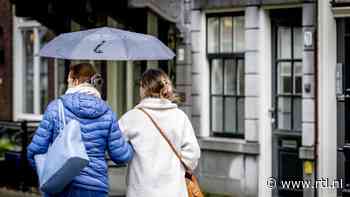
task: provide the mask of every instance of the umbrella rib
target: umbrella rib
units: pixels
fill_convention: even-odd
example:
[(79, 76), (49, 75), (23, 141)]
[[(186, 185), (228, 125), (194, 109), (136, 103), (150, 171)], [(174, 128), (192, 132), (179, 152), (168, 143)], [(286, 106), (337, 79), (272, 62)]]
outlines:
[(123, 35), (122, 40), (125, 47), (124, 46), (126, 57), (126, 59), (129, 59), (129, 52), (128, 47), (126, 41), (126, 37), (127, 36)]

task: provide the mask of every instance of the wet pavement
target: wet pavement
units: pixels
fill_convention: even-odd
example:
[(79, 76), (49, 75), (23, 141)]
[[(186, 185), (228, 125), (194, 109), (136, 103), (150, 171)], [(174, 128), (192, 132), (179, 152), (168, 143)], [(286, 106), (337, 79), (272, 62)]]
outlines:
[[(26, 192), (24, 192), (13, 190), (9, 190), (5, 188), (0, 188), (0, 197), (40, 197), (40, 195), (38, 194)], [(108, 196), (110, 197), (125, 197), (125, 195), (118, 193), (113, 193)]]

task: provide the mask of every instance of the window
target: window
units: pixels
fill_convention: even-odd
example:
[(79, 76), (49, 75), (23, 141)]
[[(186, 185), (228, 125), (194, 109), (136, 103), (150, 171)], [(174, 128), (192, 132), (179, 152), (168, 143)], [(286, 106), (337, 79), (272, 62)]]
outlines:
[(210, 115), (212, 135), (217, 136), (244, 138), (244, 52), (244, 18), (240, 12), (241, 15), (207, 15), (207, 55), (210, 65)]
[(294, 131), (301, 131), (302, 97), (302, 34), (302, 27), (278, 26), (277, 29), (277, 57), (276, 57), (278, 81), (277, 84), (277, 98), (276, 98), (278, 114), (277, 118), (278, 120), (277, 125), (279, 130)]
[(24, 113), (34, 113), (34, 78), (33, 80), (34, 74), (33, 66), (34, 60), (34, 33), (32, 29), (28, 29), (30, 30), (26, 30), (22, 31), (22, 35), (24, 47), (23, 52), (24, 62), (23, 66), (24, 70), (24, 80), (22, 81), (23, 85), (24, 99), (23, 101), (25, 106)]
[(244, 39), (245, 41), (244, 34), (245, 34), (244, 29), (244, 16), (209, 16), (207, 19), (207, 54), (228, 53), (242, 53), (244, 50)]
[[(54, 37), (54, 34), (48, 29), (46, 27), (35, 21), (17, 17), (15, 20), (15, 27), (14, 38), (16, 42), (14, 56), (18, 58), (14, 58), (14, 80), (15, 92), (14, 101), (15, 119), (28, 119), (35, 120), (39, 118), (46, 108), (49, 102), (49, 69), (58, 70), (53, 65), (49, 65), (48, 59), (40, 57), (36, 55), (39, 51), (41, 47)], [(52, 69), (48, 67), (53, 66)]]
[(54, 35), (45, 28), (25, 28), (21, 30), (23, 47), (22, 55), (23, 59), (23, 81), (22, 79), (23, 95), (24, 95), (23, 100), (24, 109), (23, 113), (42, 114), (46, 108), (49, 102), (48, 97), (48, 59), (38, 57), (34, 55), (37, 51), (36, 47), (41, 46), (48, 42)]

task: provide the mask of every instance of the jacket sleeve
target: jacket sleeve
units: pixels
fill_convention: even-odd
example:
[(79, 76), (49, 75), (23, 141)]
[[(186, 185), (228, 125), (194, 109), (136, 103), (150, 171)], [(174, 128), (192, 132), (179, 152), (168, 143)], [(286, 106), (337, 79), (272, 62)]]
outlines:
[(198, 163), (198, 161), (200, 157), (200, 148), (191, 123), (186, 115), (185, 114), (185, 119), (183, 127), (183, 133), (184, 131), (183, 138), (181, 148), (181, 154), (182, 158), (185, 163), (191, 170), (195, 169)]
[(44, 113), (43, 118), (38, 127), (33, 137), (31, 142), (27, 148), (27, 157), (30, 164), (33, 168), (35, 168), (35, 164), (34, 157), (36, 154), (42, 154), (47, 152), (50, 142), (52, 138), (54, 125), (54, 119), (52, 116), (54, 108), (54, 102), (51, 102)]
[(128, 162), (132, 159), (134, 152), (132, 147), (130, 143), (126, 142), (119, 127), (118, 122), (117, 122), (115, 113), (113, 113), (112, 122), (108, 138), (108, 153), (113, 162), (114, 162), (118, 164), (124, 164)]

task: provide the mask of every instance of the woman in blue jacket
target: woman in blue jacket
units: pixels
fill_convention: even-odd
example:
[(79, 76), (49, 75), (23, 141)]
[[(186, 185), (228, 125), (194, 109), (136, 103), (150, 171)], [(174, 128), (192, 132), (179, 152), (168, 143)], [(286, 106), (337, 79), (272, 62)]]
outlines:
[[(61, 193), (53, 195), (45, 194), (45, 196), (73, 197), (80, 196), (90, 196), (103, 197), (108, 196), (109, 187), (108, 182), (108, 166), (106, 161), (105, 152), (107, 151), (111, 159), (116, 163), (126, 163), (132, 159), (133, 154), (133, 150), (130, 144), (125, 141), (119, 128), (116, 115), (106, 103), (101, 98), (100, 94), (95, 87), (102, 80), (91, 64), (85, 63), (71, 66), (68, 78), (68, 89), (64, 96), (59, 97), (63, 101), (66, 123), (73, 119), (78, 120), (80, 123), (83, 141), (90, 161), (87, 167), (84, 168)], [(28, 148), (27, 156), (31, 165), (35, 167), (34, 155), (38, 154), (42, 154), (47, 152), (49, 145), (53, 142), (57, 135), (59, 126), (58, 119), (58, 103), (55, 99), (48, 106), (43, 116), (43, 118)]]

